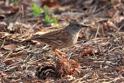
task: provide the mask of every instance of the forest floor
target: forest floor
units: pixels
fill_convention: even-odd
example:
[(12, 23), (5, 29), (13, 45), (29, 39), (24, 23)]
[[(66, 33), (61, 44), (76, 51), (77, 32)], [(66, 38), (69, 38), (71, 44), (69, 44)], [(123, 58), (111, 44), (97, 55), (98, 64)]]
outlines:
[[(31, 2), (31, 0), (0, 0), (0, 82), (3, 83), (124, 83), (124, 0), (32, 0), (35, 2)], [(80, 33), (78, 41), (74, 46), (64, 49), (59, 49), (64, 52), (71, 59), (66, 60), (62, 58), (57, 61), (55, 56), (50, 47), (46, 47), (46, 44), (33, 40), (26, 42), (24, 41), (29, 38), (31, 34), (35, 34), (35, 33), (39, 32), (43, 33), (52, 30), (57, 29), (60, 27), (65, 27), (73, 18), (91, 27), (83, 28)], [(56, 17), (55, 22), (48, 21), (52, 19), (47, 20), (43, 17), (47, 15), (43, 13), (37, 17), (32, 14), (35, 13), (39, 10), (37, 6), (32, 8), (32, 3), (37, 3), (35, 4), (42, 6), (40, 7), (46, 6), (49, 8), (44, 10), (50, 12), (50, 16)], [(71, 65), (73, 59), (80, 67), (79, 72), (68, 74), (68, 70), (64, 64)]]

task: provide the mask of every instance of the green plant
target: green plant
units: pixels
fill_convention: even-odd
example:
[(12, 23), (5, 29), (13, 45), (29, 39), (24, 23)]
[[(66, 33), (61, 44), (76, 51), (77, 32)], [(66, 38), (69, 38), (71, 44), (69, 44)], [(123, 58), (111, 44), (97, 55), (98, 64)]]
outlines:
[(58, 24), (58, 22), (57, 18), (53, 17), (51, 13), (48, 11), (50, 9), (46, 6), (44, 6), (44, 11), (45, 15), (44, 20), (47, 24)]
[(53, 24), (54, 25), (58, 24), (58, 22), (57, 18), (53, 17), (52, 13), (50, 12), (48, 7), (46, 6), (45, 6), (42, 8), (36, 4), (34, 2), (32, 5), (32, 12), (34, 16), (40, 16), (43, 12), (44, 14), (44, 22), (48, 24)]
[(40, 14), (44, 12), (42, 8), (36, 4), (34, 2), (32, 5), (32, 12), (34, 16), (40, 16)]
[(57, 24), (58, 22), (56, 18), (54, 17), (50, 17), (49, 15), (45, 15), (44, 21), (48, 24)]

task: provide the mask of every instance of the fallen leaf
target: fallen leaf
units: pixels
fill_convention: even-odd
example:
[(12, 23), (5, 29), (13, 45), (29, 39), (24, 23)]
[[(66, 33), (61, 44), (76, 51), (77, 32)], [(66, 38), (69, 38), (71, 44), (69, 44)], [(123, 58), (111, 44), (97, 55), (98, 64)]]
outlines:
[(14, 63), (15, 62), (14, 58), (9, 58), (4, 61), (4, 62), (6, 65), (10, 65)]
[(15, 50), (17, 46), (14, 44), (7, 44), (9, 45), (5, 45), (2, 47), (6, 50), (10, 50), (9, 51)]
[(10, 37), (12, 35), (6, 32), (0, 32), (0, 38)]
[(59, 2), (57, 1), (59, 0), (41, 0), (42, 6), (46, 6), (45, 5), (49, 7), (56, 7), (56, 8), (60, 6)]
[(82, 50), (81, 52), (81, 56), (88, 55), (92, 55), (99, 52), (98, 51), (96, 48), (95, 48), (91, 46), (85, 46)]

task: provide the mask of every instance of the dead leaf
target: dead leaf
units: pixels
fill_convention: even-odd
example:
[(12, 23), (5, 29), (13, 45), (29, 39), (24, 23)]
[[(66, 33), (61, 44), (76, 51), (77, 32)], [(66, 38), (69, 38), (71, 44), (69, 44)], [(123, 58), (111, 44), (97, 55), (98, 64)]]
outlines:
[(59, 2), (57, 1), (59, 0), (41, 0), (42, 6), (46, 6), (45, 5), (49, 7), (56, 7), (56, 8), (60, 6)]
[(85, 46), (82, 50), (81, 52), (81, 56), (88, 55), (92, 55), (99, 52), (98, 51), (96, 48), (95, 48), (91, 46)]
[(72, 75), (76, 75), (80, 73), (80, 68), (81, 68), (79, 63), (74, 60), (70, 59), (68, 60), (67, 58), (63, 58), (62, 60), (62, 58), (58, 60), (57, 63), (57, 68), (59, 72), (61, 75), (61, 76)]
[(0, 32), (0, 38), (10, 37), (12, 35), (6, 32)]
[(4, 6), (0, 8), (4, 11), (3, 13), (4, 15), (9, 16), (17, 13), (19, 9), (19, 7), (17, 6)]
[(10, 65), (14, 63), (15, 62), (14, 58), (9, 58), (4, 61), (4, 62), (6, 65)]
[(15, 50), (17, 46), (14, 44), (7, 44), (9, 45), (5, 45), (2, 47), (6, 50), (10, 50), (9, 51)]

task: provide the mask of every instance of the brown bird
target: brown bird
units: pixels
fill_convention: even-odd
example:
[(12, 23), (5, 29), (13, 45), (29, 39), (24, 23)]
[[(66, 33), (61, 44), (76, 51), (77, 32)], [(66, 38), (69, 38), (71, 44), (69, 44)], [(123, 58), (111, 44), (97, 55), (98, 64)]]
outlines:
[(86, 25), (82, 25), (78, 23), (79, 22), (72, 20), (74, 21), (71, 21), (69, 25), (62, 29), (60, 29), (53, 31), (43, 34), (42, 35), (38, 34), (33, 35), (31, 39), (43, 42), (49, 45), (50, 45), (57, 55), (60, 54), (61, 54), (63, 53), (56, 49), (59, 49), (69, 47), (74, 45), (77, 41), (79, 33), (81, 29), (81, 28), (86, 27), (88, 27)]

